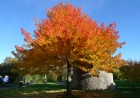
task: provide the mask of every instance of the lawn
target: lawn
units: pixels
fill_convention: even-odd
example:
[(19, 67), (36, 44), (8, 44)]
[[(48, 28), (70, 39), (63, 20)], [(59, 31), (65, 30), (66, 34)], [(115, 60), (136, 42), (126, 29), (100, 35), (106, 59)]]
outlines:
[(4, 96), (12, 98), (17, 98), (21, 97), (19, 98), (24, 98), (26, 96), (28, 98), (28, 97), (31, 98), (29, 97), (33, 98), (31, 97), (34, 96), (34, 98), (43, 97), (40, 95), (44, 95), (46, 93), (51, 95), (51, 93), (64, 92), (65, 88), (65, 87), (55, 83), (48, 83), (46, 87), (45, 86), (44, 84), (37, 84), (26, 86), (19, 87), (15, 88), (11, 88), (3, 90), (0, 90), (0, 98), (3, 97), (1, 98), (5, 97), (4, 98), (6, 97)]
[[(117, 80), (115, 82), (119, 89), (119, 92), (122, 92), (122, 93), (120, 93), (120, 95), (118, 96), (119, 98), (140, 98), (140, 82), (137, 82), (135, 83), (135, 87), (136, 87), (135, 91), (133, 90), (133, 86), (132, 83), (128, 82)], [(116, 96), (117, 96), (117, 95)]]
[[(66, 98), (68, 97), (64, 96), (64, 92), (66, 89), (66, 87), (55, 83), (48, 83), (46, 88), (44, 85), (45, 84), (38, 84), (26, 86), (16, 88), (12, 88), (3, 90), (0, 90), (0, 98)], [(138, 81), (136, 84), (136, 91), (133, 91), (132, 84), (128, 82), (120, 81), (115, 81), (119, 89), (118, 91), (106, 90), (98, 90), (83, 92), (84, 91), (73, 90), (73, 95), (70, 97), (68, 98), (140, 98), (140, 84)]]

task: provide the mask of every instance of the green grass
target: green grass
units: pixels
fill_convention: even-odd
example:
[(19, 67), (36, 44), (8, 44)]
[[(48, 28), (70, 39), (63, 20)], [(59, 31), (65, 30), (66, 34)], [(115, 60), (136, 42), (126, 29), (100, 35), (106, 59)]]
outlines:
[(135, 85), (136, 88), (134, 92), (132, 83), (118, 80), (115, 81), (115, 82), (119, 89), (119, 95), (115, 95), (118, 96), (115, 98), (140, 98), (140, 82), (136, 82)]
[[(66, 98), (66, 96), (64, 96), (64, 92), (66, 89), (66, 87), (55, 83), (47, 83), (47, 87), (44, 86), (44, 84), (38, 84), (26, 86), (15, 88), (11, 88), (3, 90), (0, 90), (0, 98)], [(73, 90), (73, 96), (69, 97), (70, 98), (140, 98), (140, 82), (135, 83), (136, 87), (136, 90), (134, 91), (133, 92), (132, 83), (121, 81), (115, 81), (116, 85), (117, 85), (119, 90), (118, 91), (108, 90), (95, 90), (87, 92), (77, 91), (79, 90)]]
[(14, 96), (12, 97), (20, 95), (35, 94), (44, 93), (48, 92), (46, 93), (57, 92), (63, 92), (64, 91), (66, 87), (62, 86), (58, 85), (60, 84), (52, 83), (47, 83), (47, 84), (46, 88), (44, 84), (38, 84), (26, 86), (19, 87), (15, 88), (11, 88), (3, 90), (0, 90), (0, 98), (5, 96), (9, 97)]

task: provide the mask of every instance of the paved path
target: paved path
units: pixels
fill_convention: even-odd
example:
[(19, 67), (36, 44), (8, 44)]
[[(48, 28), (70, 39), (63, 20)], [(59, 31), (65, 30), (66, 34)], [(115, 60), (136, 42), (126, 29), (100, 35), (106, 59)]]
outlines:
[(3, 90), (11, 88), (16, 88), (14, 87), (0, 87), (0, 90)]
[(58, 82), (59, 85), (67, 86), (66, 85), (64, 82)]

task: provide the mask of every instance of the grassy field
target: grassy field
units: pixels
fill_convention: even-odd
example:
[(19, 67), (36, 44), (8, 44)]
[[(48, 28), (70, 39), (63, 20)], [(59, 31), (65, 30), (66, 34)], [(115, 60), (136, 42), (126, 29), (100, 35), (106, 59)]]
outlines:
[(39, 98), (38, 97), (40, 98), (42, 97), (45, 98), (41, 95), (44, 95), (46, 92), (47, 96), (49, 93), (51, 97), (51, 93), (64, 92), (65, 88), (65, 87), (55, 83), (48, 83), (46, 87), (45, 86), (44, 84), (38, 84), (26, 86), (19, 87), (15, 88), (11, 88), (3, 90), (0, 90), (0, 98), (6, 97), (15, 98), (26, 98), (24, 97), (29, 98), (33, 98), (31, 97), (35, 98)]
[[(119, 96), (118, 94), (118, 98), (140, 98), (140, 82), (136, 82), (135, 85), (136, 88), (134, 92), (132, 83), (128, 82), (127, 82), (116, 80), (115, 82), (119, 89), (119, 92), (121, 92)], [(117, 95), (116, 94), (116, 96), (117, 96)]]
[[(26, 86), (15, 88), (11, 88), (3, 90), (0, 90), (0, 98), (66, 98), (68, 97), (64, 96), (64, 92), (66, 88), (67, 87), (58, 84), (52, 83), (48, 83), (46, 88), (44, 85), (45, 84), (38, 84)], [(137, 82), (136, 85), (136, 89), (137, 90), (133, 91), (132, 84), (128, 82), (120, 81), (115, 81), (119, 89), (118, 91), (106, 90), (96, 90), (88, 92), (85, 92), (73, 90), (73, 95), (70, 97), (68, 98), (140, 98), (140, 83)]]

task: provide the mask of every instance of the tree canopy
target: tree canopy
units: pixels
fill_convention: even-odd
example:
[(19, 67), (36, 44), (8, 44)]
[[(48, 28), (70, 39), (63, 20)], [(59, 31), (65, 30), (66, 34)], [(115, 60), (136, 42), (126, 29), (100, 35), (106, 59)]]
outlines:
[(16, 65), (20, 68), (26, 73), (33, 73), (31, 74), (40, 73), (46, 73), (52, 71), (57, 73), (62, 71), (63, 69), (67, 67), (68, 73), (68, 82), (70, 76), (71, 68), (74, 67), (80, 68), (82, 70), (86, 72), (90, 72), (93, 75), (97, 76), (99, 70), (103, 70), (108, 72), (112, 72), (117, 68), (124, 64), (124, 62), (121, 58), (121, 54), (114, 56), (113, 55), (115, 52), (117, 48), (121, 48), (125, 43), (126, 42), (119, 43), (118, 40), (120, 36), (118, 35), (118, 31), (116, 31), (116, 23), (112, 23), (107, 26), (103, 23), (99, 26), (98, 26), (97, 22), (93, 20), (86, 14), (82, 12), (81, 8), (78, 8), (68, 3), (64, 4), (60, 3), (55, 6), (49, 9), (47, 9), (47, 18), (39, 22), (36, 18), (35, 20), (35, 24), (37, 28), (34, 32), (35, 38), (31, 37), (30, 33), (26, 32), (22, 27), (21, 31), (22, 33), (25, 37), (25, 42), (27, 42), (27, 44), (25, 44), (20, 47), (21, 46), (16, 46), (16, 51), (18, 52), (13, 52), (13, 54), (21, 61)]

